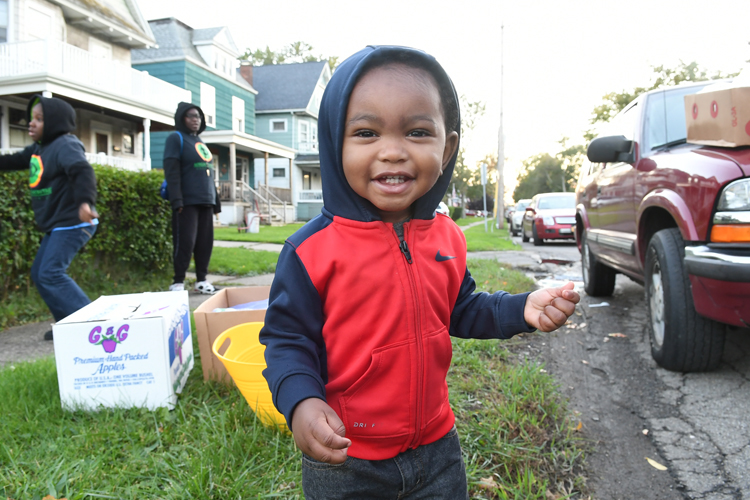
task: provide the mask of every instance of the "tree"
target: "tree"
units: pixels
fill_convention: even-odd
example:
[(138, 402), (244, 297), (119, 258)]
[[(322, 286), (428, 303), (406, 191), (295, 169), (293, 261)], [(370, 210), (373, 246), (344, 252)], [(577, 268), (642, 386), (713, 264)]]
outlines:
[(338, 64), (339, 56), (332, 56), (328, 57), (314, 54), (312, 46), (306, 42), (298, 41), (289, 44), (278, 51), (272, 51), (268, 45), (265, 49), (257, 49), (253, 50), (248, 48), (242, 56), (240, 56), (240, 60), (246, 60), (251, 61), (253, 65), (269, 65), (289, 63), (313, 62), (318, 61), (327, 60), (332, 72)]
[[(694, 82), (733, 77), (740, 72), (724, 74), (720, 71), (709, 76), (707, 71), (694, 62), (686, 64), (681, 61), (677, 68), (667, 68), (663, 65), (657, 66), (652, 66), (654, 73), (649, 84), (644, 87), (636, 87), (630, 91), (612, 92), (603, 96), (603, 103), (595, 107), (592, 113), (591, 123), (608, 122), (628, 104), (641, 94), (659, 88), (673, 86), (687, 81)], [(587, 137), (588, 141), (594, 137)], [(586, 132), (590, 136), (592, 132)]]
[(547, 153), (542, 153), (529, 158), (523, 162), (524, 170), (519, 177), (518, 184), (515, 189), (513, 195), (514, 200), (526, 199), (530, 198), (539, 193), (558, 192), (566, 185), (566, 174), (563, 168), (563, 162), (560, 157), (554, 157)]
[[(466, 164), (464, 156), (465, 152), (465, 148), (460, 146), (452, 179), (452, 184), (455, 188), (456, 192), (462, 200), (468, 198), (470, 189), (475, 183), (481, 174), (477, 167), (471, 168)], [(461, 120), (461, 135), (462, 139), (467, 137), (475, 127), (479, 119), (485, 113), (485, 104), (480, 101), (469, 102), (465, 95), (460, 96)], [(481, 183), (479, 180), (479, 192), (478, 196), (481, 201)]]

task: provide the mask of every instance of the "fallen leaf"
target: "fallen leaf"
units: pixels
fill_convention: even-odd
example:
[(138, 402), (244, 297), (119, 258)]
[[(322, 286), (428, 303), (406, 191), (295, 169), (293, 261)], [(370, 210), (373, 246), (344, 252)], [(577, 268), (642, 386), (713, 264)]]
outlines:
[(649, 434), (649, 430), (647, 429), (643, 429), (642, 431), (643, 435), (647, 435), (646, 436)]
[(620, 333), (611, 333), (607, 335), (610, 337), (619, 338), (627, 338), (627, 335)]
[(658, 470), (662, 471), (666, 471), (667, 467), (647, 457), (645, 457), (647, 461), (650, 465)]
[(578, 424), (577, 425), (574, 429), (576, 431), (580, 431), (582, 428), (582, 421), (579, 420)]
[(585, 322), (583, 322), (577, 327), (581, 328), (585, 328), (587, 325), (587, 323)]
[(611, 340), (607, 337), (606, 336), (603, 340), (604, 343), (605, 341), (605, 343), (610, 341)]
[(582, 360), (581, 362), (586, 365), (589, 365), (589, 362), (585, 360)]
[(487, 489), (493, 489), (498, 487), (498, 485), (492, 476), (485, 478), (481, 478), (478, 484), (479, 487)]

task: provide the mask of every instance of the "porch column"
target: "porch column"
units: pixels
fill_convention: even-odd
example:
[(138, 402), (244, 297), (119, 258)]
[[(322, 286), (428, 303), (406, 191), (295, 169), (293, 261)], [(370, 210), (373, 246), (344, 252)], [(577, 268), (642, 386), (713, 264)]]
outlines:
[[(293, 215), (296, 219), (295, 208), (295, 200), (293, 188), (293, 166), (292, 168), (293, 162), (291, 158), (289, 160), (289, 180), (290, 202), (292, 207)], [(284, 217), (284, 221), (286, 224), (286, 211), (285, 209)]]
[(269, 153), (265, 151), (264, 156), (264, 174), (265, 184), (268, 189), (269, 185)]
[(151, 120), (148, 118), (144, 118), (143, 122), (144, 132), (143, 138), (144, 142), (144, 161), (148, 171), (151, 169), (151, 159), (150, 130)]
[(236, 199), (236, 144), (233, 142), (229, 144), (229, 176), (231, 184), (230, 193), (230, 200), (235, 203)]

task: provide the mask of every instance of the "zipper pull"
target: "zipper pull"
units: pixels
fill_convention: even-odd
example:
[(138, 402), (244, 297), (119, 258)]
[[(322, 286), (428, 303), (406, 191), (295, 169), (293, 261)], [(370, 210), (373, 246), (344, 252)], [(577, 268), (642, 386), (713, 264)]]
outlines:
[(408, 263), (412, 265), (412, 259), (408, 246), (407, 242), (405, 240), (401, 240), (399, 247), (401, 251), (404, 255), (406, 258)]
[(406, 258), (408, 263), (412, 265), (412, 258), (407, 244), (405, 240), (405, 234), (404, 227), (405, 221), (401, 221), (393, 224), (393, 228), (399, 240), (399, 247), (402, 253)]

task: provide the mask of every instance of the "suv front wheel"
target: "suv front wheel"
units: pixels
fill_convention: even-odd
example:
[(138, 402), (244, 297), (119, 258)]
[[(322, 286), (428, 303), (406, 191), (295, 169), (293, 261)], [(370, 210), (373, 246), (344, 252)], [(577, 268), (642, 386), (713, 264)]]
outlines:
[(646, 300), (649, 314), (651, 347), (653, 359), (662, 367), (673, 371), (688, 372), (713, 370), (719, 365), (723, 351), (726, 329), (725, 325), (701, 316), (695, 311), (689, 278), (683, 264), (685, 243), (678, 228), (671, 228), (656, 232), (650, 241), (646, 252), (645, 269), (645, 278)]

